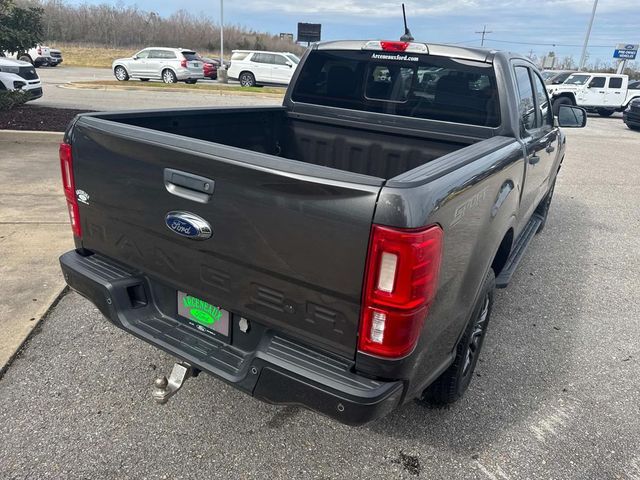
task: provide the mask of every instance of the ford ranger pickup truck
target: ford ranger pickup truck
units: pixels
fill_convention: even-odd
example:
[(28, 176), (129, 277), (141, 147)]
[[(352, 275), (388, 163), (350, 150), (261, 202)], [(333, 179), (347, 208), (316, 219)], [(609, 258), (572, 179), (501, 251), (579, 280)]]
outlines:
[(554, 119), (545, 85), (536, 67), (527, 59), (503, 52), (415, 42), (381, 41), (340, 41), (315, 44), (306, 51), (280, 106), (184, 109), (80, 114), (69, 126), (60, 149), (63, 182), (76, 248), (59, 258), (67, 285), (94, 303), (111, 323), (178, 358), (170, 377), (157, 378), (153, 395), (162, 403), (189, 377), (204, 371), (270, 404), (298, 405), (356, 426), (380, 417), (414, 399), (440, 406), (456, 401), (469, 386), (491, 314), (495, 287), (506, 287), (533, 236), (543, 228), (565, 150), (565, 138), (558, 126), (584, 127), (587, 113), (580, 107), (563, 105)]

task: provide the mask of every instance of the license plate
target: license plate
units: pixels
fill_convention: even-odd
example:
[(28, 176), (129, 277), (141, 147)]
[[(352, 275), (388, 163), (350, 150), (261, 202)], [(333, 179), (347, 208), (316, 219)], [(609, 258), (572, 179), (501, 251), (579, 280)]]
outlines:
[(209, 332), (213, 331), (225, 336), (229, 336), (229, 325), (230, 315), (228, 311), (207, 302), (191, 295), (178, 291), (177, 298), (178, 314), (189, 321), (192, 325), (202, 331)]
[(201, 64), (199, 63), (192, 63), (192, 67), (197, 68), (201, 67)]

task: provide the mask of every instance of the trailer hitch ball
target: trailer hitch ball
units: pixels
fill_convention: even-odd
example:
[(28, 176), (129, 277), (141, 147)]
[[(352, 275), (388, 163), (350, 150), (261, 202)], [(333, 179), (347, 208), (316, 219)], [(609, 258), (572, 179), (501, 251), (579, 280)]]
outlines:
[(155, 379), (152, 394), (153, 399), (160, 404), (166, 404), (170, 398), (181, 389), (187, 379), (197, 374), (189, 364), (183, 363), (175, 363), (168, 378), (166, 376), (162, 376)]

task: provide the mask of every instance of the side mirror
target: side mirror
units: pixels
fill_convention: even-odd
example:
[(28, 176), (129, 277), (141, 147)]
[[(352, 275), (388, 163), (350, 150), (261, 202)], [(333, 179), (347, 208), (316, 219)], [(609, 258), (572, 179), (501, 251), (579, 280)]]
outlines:
[(132, 60), (138, 60), (139, 57), (136, 55), (135, 54), (132, 58), (134, 59)]
[(293, 66), (291, 62), (286, 62), (286, 64), (289, 68), (293, 68), (291, 67)]
[(587, 120), (587, 114), (585, 109), (581, 107), (569, 105), (560, 105), (558, 115), (558, 124), (560, 127), (571, 128), (582, 128), (586, 126)]

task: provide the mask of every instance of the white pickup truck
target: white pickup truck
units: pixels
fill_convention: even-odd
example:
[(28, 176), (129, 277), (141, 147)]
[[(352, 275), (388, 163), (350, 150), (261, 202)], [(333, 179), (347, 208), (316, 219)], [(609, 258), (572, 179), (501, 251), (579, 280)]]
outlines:
[(615, 112), (621, 112), (625, 110), (633, 99), (640, 98), (640, 89), (629, 89), (629, 79), (627, 75), (579, 72), (572, 75), (563, 83), (559, 85), (549, 85), (547, 89), (552, 101), (553, 112), (556, 116), (561, 105), (576, 105), (584, 108), (588, 111), (595, 112), (605, 117), (611, 116)]
[(41, 45), (37, 45), (27, 51), (8, 52), (0, 53), (0, 56), (4, 56), (8, 58), (30, 63), (36, 68), (44, 65), (48, 65), (52, 62), (50, 48), (47, 46)]

